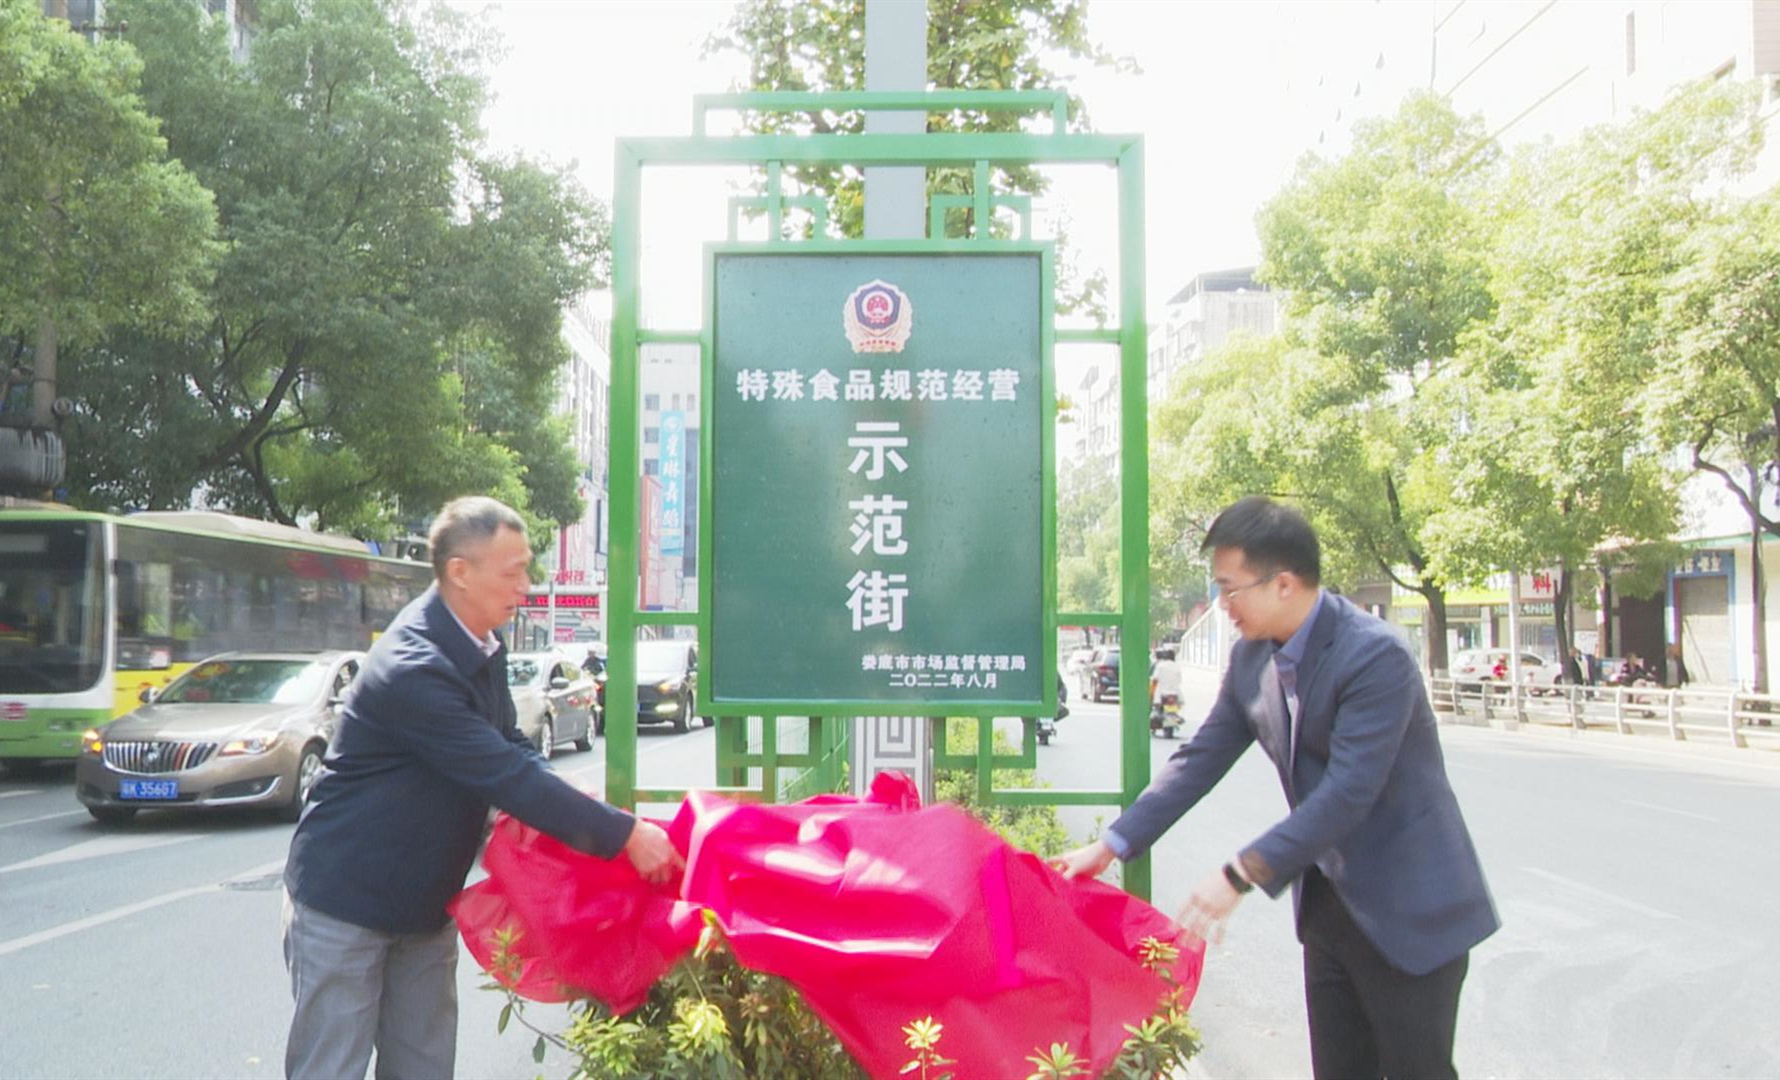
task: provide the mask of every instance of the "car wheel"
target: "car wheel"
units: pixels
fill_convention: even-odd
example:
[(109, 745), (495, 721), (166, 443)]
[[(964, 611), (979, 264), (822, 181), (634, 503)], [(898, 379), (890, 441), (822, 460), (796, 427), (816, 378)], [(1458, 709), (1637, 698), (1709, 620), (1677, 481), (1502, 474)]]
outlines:
[(1049, 745), (1050, 741), (1050, 734), (1045, 731), (1039, 731), (1037, 734), (1037, 740), (1040, 745)]
[(100, 806), (88, 806), (87, 810), (94, 819), (101, 824), (110, 826), (123, 825), (131, 822), (138, 812), (136, 808)]
[(288, 823), (295, 823), (300, 817), (309, 792), (322, 772), (322, 749), (312, 744), (304, 747), (292, 779), (292, 797), (276, 811), (278, 820)]
[(592, 749), (593, 737), (593, 718), (590, 716), (580, 737), (574, 739), (574, 746), (578, 752), (587, 752)]
[(539, 732), (537, 749), (541, 756), (547, 761), (553, 756), (555, 743), (554, 721), (552, 716), (547, 713), (543, 717)]
[(1100, 703), (1103, 701), (1103, 691), (1097, 678), (1093, 683), (1091, 697), (1093, 702)]
[(689, 729), (689, 724), (691, 708), (690, 700), (682, 699), (678, 711), (674, 714), (673, 729), (676, 733), (686, 733)]
[(604, 737), (606, 725), (605, 722), (605, 717), (603, 709), (595, 719), (593, 728), (595, 735)]

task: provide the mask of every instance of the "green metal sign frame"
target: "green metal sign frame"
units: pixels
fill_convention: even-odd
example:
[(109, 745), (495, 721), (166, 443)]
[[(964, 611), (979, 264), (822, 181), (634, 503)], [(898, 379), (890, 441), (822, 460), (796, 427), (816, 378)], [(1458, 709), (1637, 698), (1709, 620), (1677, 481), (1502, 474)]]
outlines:
[[(700, 609), (695, 612), (642, 611), (638, 602), (641, 465), (640, 362), (642, 347), (657, 343), (696, 344), (700, 348), (703, 433), (711, 432), (714, 333), (709, 316), (715, 255), (721, 251), (856, 254), (872, 252), (922, 254), (1049, 250), (1029, 241), (1030, 199), (992, 194), (991, 167), (997, 164), (1102, 164), (1117, 170), (1119, 279), (1116, 329), (1057, 329), (1048, 296), (1044, 308), (1044, 676), (1046, 697), (1054, 693), (1057, 625), (1117, 627), (1128, 648), (1147, 648), (1149, 630), (1147, 372), (1144, 284), (1143, 145), (1141, 136), (1067, 133), (1068, 96), (1060, 91), (943, 91), (924, 93), (745, 93), (696, 97), (693, 137), (619, 139), (616, 148), (613, 229), (610, 520), (608, 573), (607, 798), (620, 805), (678, 800), (685, 791), (637, 786), (635, 639), (644, 626), (695, 626), (700, 642), (711, 642), (709, 519), (714, 471), (706, 459), (700, 471)], [(1129, 806), (1150, 776), (1147, 666), (1139, 662), (1121, 667), (1120, 777), (1117, 789), (995, 789), (993, 769), (1035, 765), (1033, 722), (1028, 718), (1022, 754), (994, 755), (991, 717), (1030, 711), (1030, 702), (989, 702), (945, 706), (849, 701), (768, 703), (751, 711), (763, 719), (757, 746), (750, 742), (747, 715), (718, 715), (718, 789), (768, 801), (837, 786), (845, 753), (847, 716), (860, 714), (937, 716), (939, 712), (978, 718), (975, 753), (956, 753), (946, 744), (944, 719), (935, 720), (936, 764), (976, 770), (981, 803)], [(1054, 468), (1051, 427), (1054, 416), (1053, 342), (1114, 344), (1120, 352), (1120, 431), (1121, 575), (1118, 612), (1055, 611)], [(730, 200), (730, 242), (706, 250), (706, 324), (697, 328), (640, 327), (640, 216), (644, 168), (649, 166), (746, 165), (765, 169), (765, 196)], [(784, 195), (784, 165), (791, 164), (954, 166), (973, 170), (972, 194), (932, 198), (928, 240), (840, 241), (822, 236), (825, 211), (818, 198)], [(872, 109), (991, 110), (1049, 113), (1051, 133), (707, 136), (704, 121), (710, 111), (846, 112)], [(764, 210), (768, 240), (743, 246), (734, 242), (742, 209)], [(806, 209), (817, 220), (816, 239), (785, 239), (782, 228), (787, 207)], [(993, 240), (990, 225), (997, 206), (1013, 209), (1022, 219), (1022, 242)], [(974, 210), (975, 235), (952, 239), (941, 234), (949, 208)], [(1150, 894), (1148, 856), (1126, 865), (1124, 886), (1142, 897)], [(803, 722), (802, 750), (780, 752), (782, 719)], [(762, 771), (759, 785), (746, 784), (749, 769)], [(701, 438), (701, 454), (712, 453), (711, 439)]]

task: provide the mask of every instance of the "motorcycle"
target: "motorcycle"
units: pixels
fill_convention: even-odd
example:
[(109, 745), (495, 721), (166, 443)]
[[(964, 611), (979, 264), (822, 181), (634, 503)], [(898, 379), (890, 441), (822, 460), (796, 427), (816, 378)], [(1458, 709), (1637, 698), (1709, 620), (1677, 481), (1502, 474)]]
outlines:
[(1056, 733), (1058, 723), (1069, 715), (1069, 710), (1066, 704), (1067, 690), (1060, 675), (1058, 681), (1058, 710), (1054, 717), (1039, 716), (1036, 721), (1036, 735), (1039, 745), (1048, 745)]
[(1180, 710), (1182, 701), (1178, 695), (1164, 694), (1154, 700), (1150, 717), (1150, 729), (1152, 733), (1161, 732), (1164, 738), (1173, 739), (1184, 724), (1184, 719)]

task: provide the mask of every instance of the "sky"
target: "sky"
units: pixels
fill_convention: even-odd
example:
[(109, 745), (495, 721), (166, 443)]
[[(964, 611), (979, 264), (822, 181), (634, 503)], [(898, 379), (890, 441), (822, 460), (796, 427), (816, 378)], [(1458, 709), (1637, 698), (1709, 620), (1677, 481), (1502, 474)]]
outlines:
[[(1305, 116), (1330, 58), (1365, 51), (1384, 23), (1412, 34), (1428, 25), (1426, 2), (1182, 2), (1178, 0), (1093, 0), (1089, 9), (1089, 35), (1111, 52), (1135, 59), (1141, 75), (1065, 66), (1098, 131), (1144, 135), (1146, 160), (1146, 294), (1151, 322), (1160, 318), (1163, 304), (1197, 273), (1253, 264), (1260, 255), (1252, 221), (1257, 208), (1286, 181), (1297, 158), (1315, 146), (1317, 119)], [(610, 198), (614, 137), (690, 134), (692, 94), (730, 90), (746, 69), (735, 54), (701, 57), (703, 41), (733, 10), (725, 0), (510, 0), (489, 7), (488, 16), (507, 41), (508, 54), (493, 72), (494, 104), (484, 116), (490, 147), (576, 165), (589, 192)], [(726, 185), (741, 183), (746, 173), (703, 168), (645, 172), (643, 314), (645, 324), (669, 330), (697, 327), (701, 240), (723, 238)], [(1037, 209), (1042, 221), (1067, 212), (1081, 265), (1114, 268), (1116, 261), (1116, 190), (1110, 168), (1057, 169), (1053, 197)]]

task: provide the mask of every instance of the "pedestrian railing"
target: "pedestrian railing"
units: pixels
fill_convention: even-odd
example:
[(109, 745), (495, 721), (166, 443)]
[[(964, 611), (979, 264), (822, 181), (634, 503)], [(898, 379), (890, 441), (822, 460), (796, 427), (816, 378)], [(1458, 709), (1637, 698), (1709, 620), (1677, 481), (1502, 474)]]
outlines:
[(1620, 734), (1662, 733), (1679, 742), (1698, 737), (1739, 747), (1768, 744), (1780, 749), (1780, 696), (1749, 693), (1729, 687), (1685, 687), (1679, 688), (1563, 685), (1536, 689), (1523, 687), (1517, 696), (1499, 682), (1459, 682), (1446, 676), (1427, 679), (1430, 699), (1436, 712), (1460, 722), (1498, 720), (1566, 727), (1576, 730), (1611, 729)]
[(1177, 646), (1177, 661), (1185, 666), (1220, 672), (1227, 666), (1231, 649), (1236, 637), (1233, 626), (1228, 617), (1218, 605), (1212, 604), (1184, 632)]

